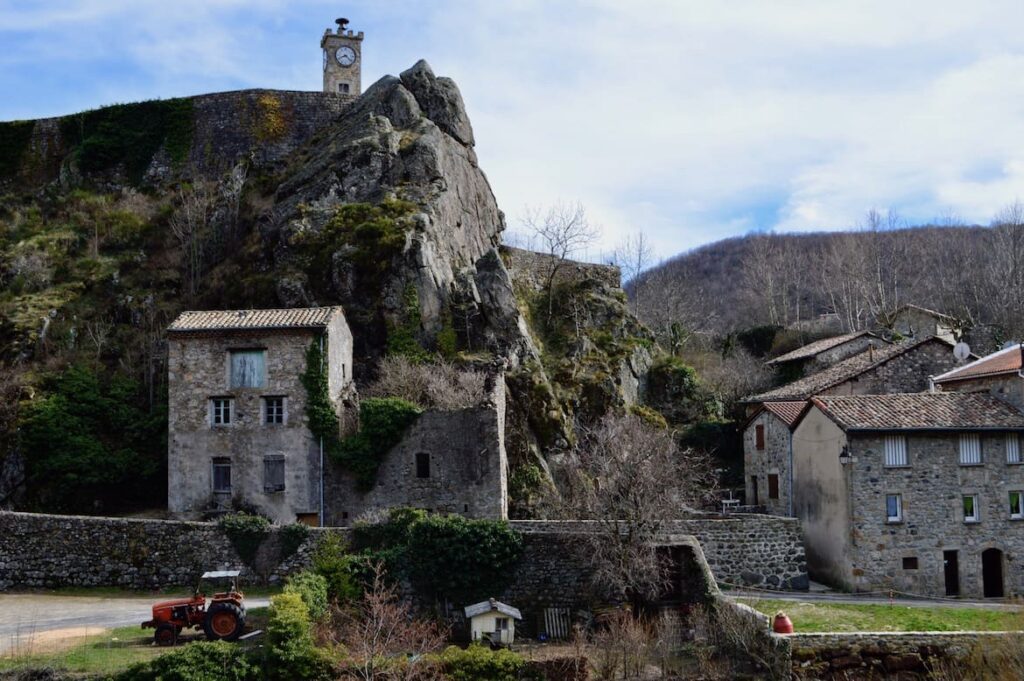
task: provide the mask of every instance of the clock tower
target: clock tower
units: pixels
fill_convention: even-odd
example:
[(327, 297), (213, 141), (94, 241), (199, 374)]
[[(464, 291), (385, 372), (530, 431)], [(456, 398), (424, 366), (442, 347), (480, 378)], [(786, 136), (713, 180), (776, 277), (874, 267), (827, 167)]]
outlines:
[(349, 20), (340, 18), (335, 21), (339, 25), (335, 33), (327, 28), (321, 41), (321, 47), (323, 51), (323, 91), (357, 96), (361, 94), (361, 46), (364, 35), (362, 31), (356, 33), (346, 29)]

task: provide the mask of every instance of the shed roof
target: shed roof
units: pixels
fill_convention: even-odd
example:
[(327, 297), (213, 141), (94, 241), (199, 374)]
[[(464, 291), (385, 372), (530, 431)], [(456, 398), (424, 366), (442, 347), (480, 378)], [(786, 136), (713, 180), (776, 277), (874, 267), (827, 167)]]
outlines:
[(844, 430), (890, 431), (897, 430), (1009, 430), (1024, 429), (1024, 413), (987, 393), (955, 393), (924, 393), (842, 396), (818, 396), (811, 399), (810, 404), (818, 408)]
[(767, 363), (768, 365), (781, 364), (810, 358), (831, 349), (864, 336), (879, 338), (869, 331), (861, 331), (818, 340), (800, 347), (794, 350), (774, 358)]
[(1024, 346), (1015, 344), (977, 360), (935, 377), (934, 382), (938, 384), (968, 379), (1016, 373), (1021, 371), (1024, 366)]
[(491, 598), (489, 600), (465, 607), (464, 611), (467, 618), (472, 618), (489, 612), (496, 611), (519, 620), (523, 619), (518, 609)]
[(940, 343), (951, 348), (953, 344), (943, 339), (932, 336), (924, 339), (909, 341), (873, 349), (860, 353), (820, 371), (788, 384), (760, 394), (746, 397), (743, 402), (768, 402), (805, 400), (826, 390), (863, 374), (897, 357), (913, 351), (927, 343)]
[(303, 329), (321, 329), (326, 327), (335, 313), (341, 313), (342, 307), (318, 307), (312, 308), (242, 310), (183, 311), (168, 328), (169, 332), (223, 331), (236, 330)]

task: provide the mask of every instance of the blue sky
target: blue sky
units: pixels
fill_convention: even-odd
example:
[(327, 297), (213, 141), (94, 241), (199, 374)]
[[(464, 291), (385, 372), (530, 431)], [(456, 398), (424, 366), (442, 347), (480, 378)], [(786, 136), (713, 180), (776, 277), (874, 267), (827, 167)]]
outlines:
[(753, 231), (797, 232), (857, 226), (868, 209), (895, 210), (913, 223), (950, 215), (985, 224), (1000, 207), (1024, 195), (1024, 4), (1018, 1), (816, 0), (811, 1), (569, 0), (355, 0), (342, 3), (313, 0), (0, 0), (0, 120), (57, 115), (104, 104), (251, 87), (317, 90), (321, 85), (320, 36), (338, 14), (351, 18), (351, 28), (365, 31), (363, 88), (386, 73), (396, 74), (422, 57), (459, 84), (476, 132), (479, 159), (514, 230), (526, 206), (580, 200), (604, 235), (592, 258), (639, 228), (650, 234), (662, 258), (710, 241)]

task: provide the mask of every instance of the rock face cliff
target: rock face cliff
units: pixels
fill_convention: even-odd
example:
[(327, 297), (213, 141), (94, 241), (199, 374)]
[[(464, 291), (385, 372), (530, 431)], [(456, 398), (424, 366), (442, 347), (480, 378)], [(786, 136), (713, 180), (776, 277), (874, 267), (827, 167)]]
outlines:
[[(426, 358), (438, 353), (470, 363), (502, 364), (507, 368), (508, 444), (514, 495), (527, 496), (545, 472), (547, 458), (571, 446), (575, 424), (642, 400), (652, 345), (650, 335), (629, 313), (616, 268), (576, 264), (564, 269), (552, 292), (537, 284), (550, 260), (500, 246), (505, 221), (474, 152), (474, 135), (457, 86), (421, 61), (397, 77), (384, 77), (356, 99), (321, 93), (250, 91), (111, 107), (57, 119), (0, 124), (0, 281), (7, 287), (0, 297), (0, 379), (33, 396), (0, 435), (0, 457), (8, 462), (6, 479), (21, 473), (14, 432), (36, 402), (68, 387), (55, 378), (65, 366), (85, 366), (103, 400), (132, 399), (152, 414), (152, 437), (138, 434), (132, 450), (150, 462), (157, 482), (164, 451), (158, 439), (165, 369), (161, 330), (180, 310), (342, 304), (355, 337), (356, 379), (370, 379), (377, 359), (391, 352)], [(97, 451), (122, 445), (116, 427), (92, 418)], [(130, 378), (134, 387), (102, 392), (113, 375)], [(96, 476), (99, 487), (115, 481)]]

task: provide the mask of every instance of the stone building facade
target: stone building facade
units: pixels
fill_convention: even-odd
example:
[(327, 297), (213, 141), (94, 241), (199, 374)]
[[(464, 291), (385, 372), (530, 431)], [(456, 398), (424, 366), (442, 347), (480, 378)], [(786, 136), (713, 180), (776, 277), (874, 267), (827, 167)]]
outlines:
[(931, 596), (961, 595), (971, 597), (1018, 595), (1024, 593), (1024, 573), (1015, 565), (1024, 555), (1024, 467), (1020, 466), (1024, 413), (986, 394), (934, 393), (815, 398), (794, 428), (794, 509), (803, 524), (810, 577), (850, 590), (892, 589)]
[(505, 447), (505, 377), (499, 372), (488, 377), (489, 397), (482, 405), (456, 410), (427, 410), (411, 425), (401, 441), (382, 458), (372, 489), (361, 490), (352, 475), (337, 465), (330, 466), (326, 475), (327, 524), (346, 527), (366, 513), (394, 507), (413, 507), (444, 514), (457, 514), (475, 518), (506, 519), (508, 514), (508, 465)]
[(958, 368), (936, 377), (933, 381), (936, 388), (945, 392), (987, 392), (1024, 410), (1024, 346), (1013, 345)]
[(950, 342), (956, 341), (960, 336), (965, 325), (961, 320), (946, 314), (914, 305), (908, 304), (900, 307), (891, 313), (878, 320), (883, 332), (903, 338), (919, 339), (935, 336)]
[(791, 516), (792, 426), (806, 404), (802, 401), (766, 403), (747, 423), (743, 431), (745, 501), (747, 505), (764, 508), (769, 514)]
[(307, 368), (307, 353), (312, 343), (322, 344), (330, 396), (340, 414), (343, 395), (352, 387), (352, 337), (340, 307), (281, 310), (249, 310), (182, 313), (168, 328), (169, 431), (168, 436), (168, 509), (174, 517), (194, 519), (235, 508), (249, 508), (279, 522), (318, 522), (321, 514), (322, 451), (309, 428), (306, 412), (307, 394), (300, 378)]
[(791, 380), (821, 371), (841, 361), (865, 352), (871, 347), (881, 347), (889, 343), (867, 330), (853, 333), (830, 337), (813, 342), (777, 357), (766, 363), (777, 370), (780, 375)]

